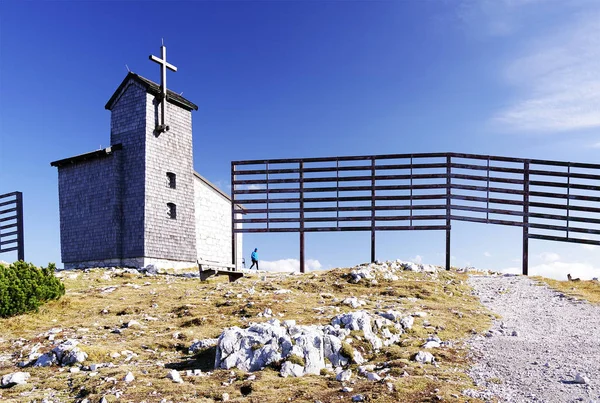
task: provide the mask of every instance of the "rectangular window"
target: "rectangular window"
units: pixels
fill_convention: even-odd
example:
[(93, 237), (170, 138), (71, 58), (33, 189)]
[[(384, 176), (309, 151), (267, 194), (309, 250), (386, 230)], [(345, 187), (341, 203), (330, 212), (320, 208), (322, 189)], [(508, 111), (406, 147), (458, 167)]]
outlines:
[(170, 219), (176, 219), (176, 205), (173, 203), (167, 203), (167, 205), (168, 209), (167, 214)]
[(175, 189), (176, 187), (176, 174), (171, 172), (168, 172), (166, 173), (167, 177), (167, 186), (170, 188)]

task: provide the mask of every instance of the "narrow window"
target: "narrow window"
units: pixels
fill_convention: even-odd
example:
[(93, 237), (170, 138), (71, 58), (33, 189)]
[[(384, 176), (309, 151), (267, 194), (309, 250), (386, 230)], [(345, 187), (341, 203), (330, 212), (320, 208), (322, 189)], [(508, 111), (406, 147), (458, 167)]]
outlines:
[(176, 219), (176, 205), (173, 203), (167, 203), (167, 205), (168, 209), (167, 214), (170, 219)]
[(167, 186), (170, 188), (175, 189), (176, 187), (176, 174), (171, 172), (168, 172), (166, 173), (167, 177)]

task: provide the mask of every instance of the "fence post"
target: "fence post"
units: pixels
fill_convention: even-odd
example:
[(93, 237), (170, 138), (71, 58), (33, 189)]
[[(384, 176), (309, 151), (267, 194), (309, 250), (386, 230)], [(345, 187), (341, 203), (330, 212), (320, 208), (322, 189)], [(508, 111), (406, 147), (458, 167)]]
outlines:
[(524, 181), (523, 188), (524, 192), (523, 199), (523, 244), (522, 275), (528, 275), (528, 239), (529, 217), (529, 160), (524, 163)]
[(305, 272), (305, 255), (304, 232), (304, 182), (303, 167), (304, 169), (303, 161), (299, 161), (299, 170), (300, 202), (300, 272), (303, 273)]
[(18, 260), (23, 261), (25, 260), (24, 253), (24, 236), (23, 213), (23, 203), (22, 192), (16, 192), (17, 212), (17, 216), (18, 248)]
[(232, 249), (231, 247), (232, 255), (232, 264), (237, 268), (237, 260), (236, 239), (236, 233), (235, 228), (236, 230), (235, 215), (235, 183), (234, 185), (235, 177), (235, 171), (236, 167), (234, 162), (232, 160), (231, 165), (231, 220), (232, 242)]
[(449, 154), (446, 158), (446, 263), (446, 270), (450, 270), (451, 266), (451, 206), (451, 157)]
[(376, 259), (376, 247), (375, 242), (376, 244), (375, 231), (375, 160), (373, 157), (371, 160), (371, 263), (374, 263)]

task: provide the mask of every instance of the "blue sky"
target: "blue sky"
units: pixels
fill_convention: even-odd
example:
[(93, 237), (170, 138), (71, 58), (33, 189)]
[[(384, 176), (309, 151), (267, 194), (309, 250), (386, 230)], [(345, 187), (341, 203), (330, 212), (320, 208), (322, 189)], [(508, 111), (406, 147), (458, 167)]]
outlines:
[[(147, 59), (149, 54), (158, 54), (162, 37), (168, 48), (168, 58), (180, 71), (169, 74), (168, 86), (200, 106), (193, 116), (195, 169), (229, 193), (230, 160), (368, 154), (450, 151), (599, 163), (600, 141), (600, 5), (594, 1), (492, 0), (389, 1), (131, 2), (21, 2), (7, 0), (0, 2), (0, 193), (21, 189), (25, 199), (26, 259), (35, 263), (60, 262), (57, 173), (51, 161), (109, 146), (109, 113), (104, 106), (129, 69), (158, 82), (158, 66)], [(520, 268), (521, 245), (519, 229), (460, 223), (453, 224), (453, 265), (499, 269)], [(583, 277), (599, 276), (599, 250), (592, 247), (530, 241), (530, 263), (533, 271), (560, 278), (566, 270)], [(369, 234), (307, 234), (307, 258), (324, 268), (350, 265), (369, 260)], [(444, 232), (412, 232), (377, 234), (378, 258), (422, 259), (426, 263), (443, 264)], [(256, 246), (265, 262), (298, 258), (298, 235), (245, 235), (245, 256)], [(17, 257), (6, 253), (0, 259), (11, 260)]]

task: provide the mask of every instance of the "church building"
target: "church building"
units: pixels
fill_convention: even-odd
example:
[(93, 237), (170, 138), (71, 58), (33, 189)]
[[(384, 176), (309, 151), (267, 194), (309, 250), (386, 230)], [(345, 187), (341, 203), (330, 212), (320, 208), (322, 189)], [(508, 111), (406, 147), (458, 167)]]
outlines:
[(166, 69), (176, 71), (176, 67), (166, 62), (166, 48), (162, 46), (162, 60), (154, 55), (150, 58), (161, 65), (162, 80), (160, 85), (130, 71), (104, 107), (111, 112), (110, 147), (50, 163), (58, 169), (61, 251), (62, 261), (66, 269), (115, 266), (140, 268), (152, 264), (160, 268), (186, 268), (195, 266), (198, 259), (241, 266), (241, 258), (234, 258), (235, 251), (242, 251), (242, 234), (232, 238), (232, 210), (230, 197), (195, 171), (193, 165), (192, 128), (192, 111), (199, 109), (194, 103), (166, 88)]

